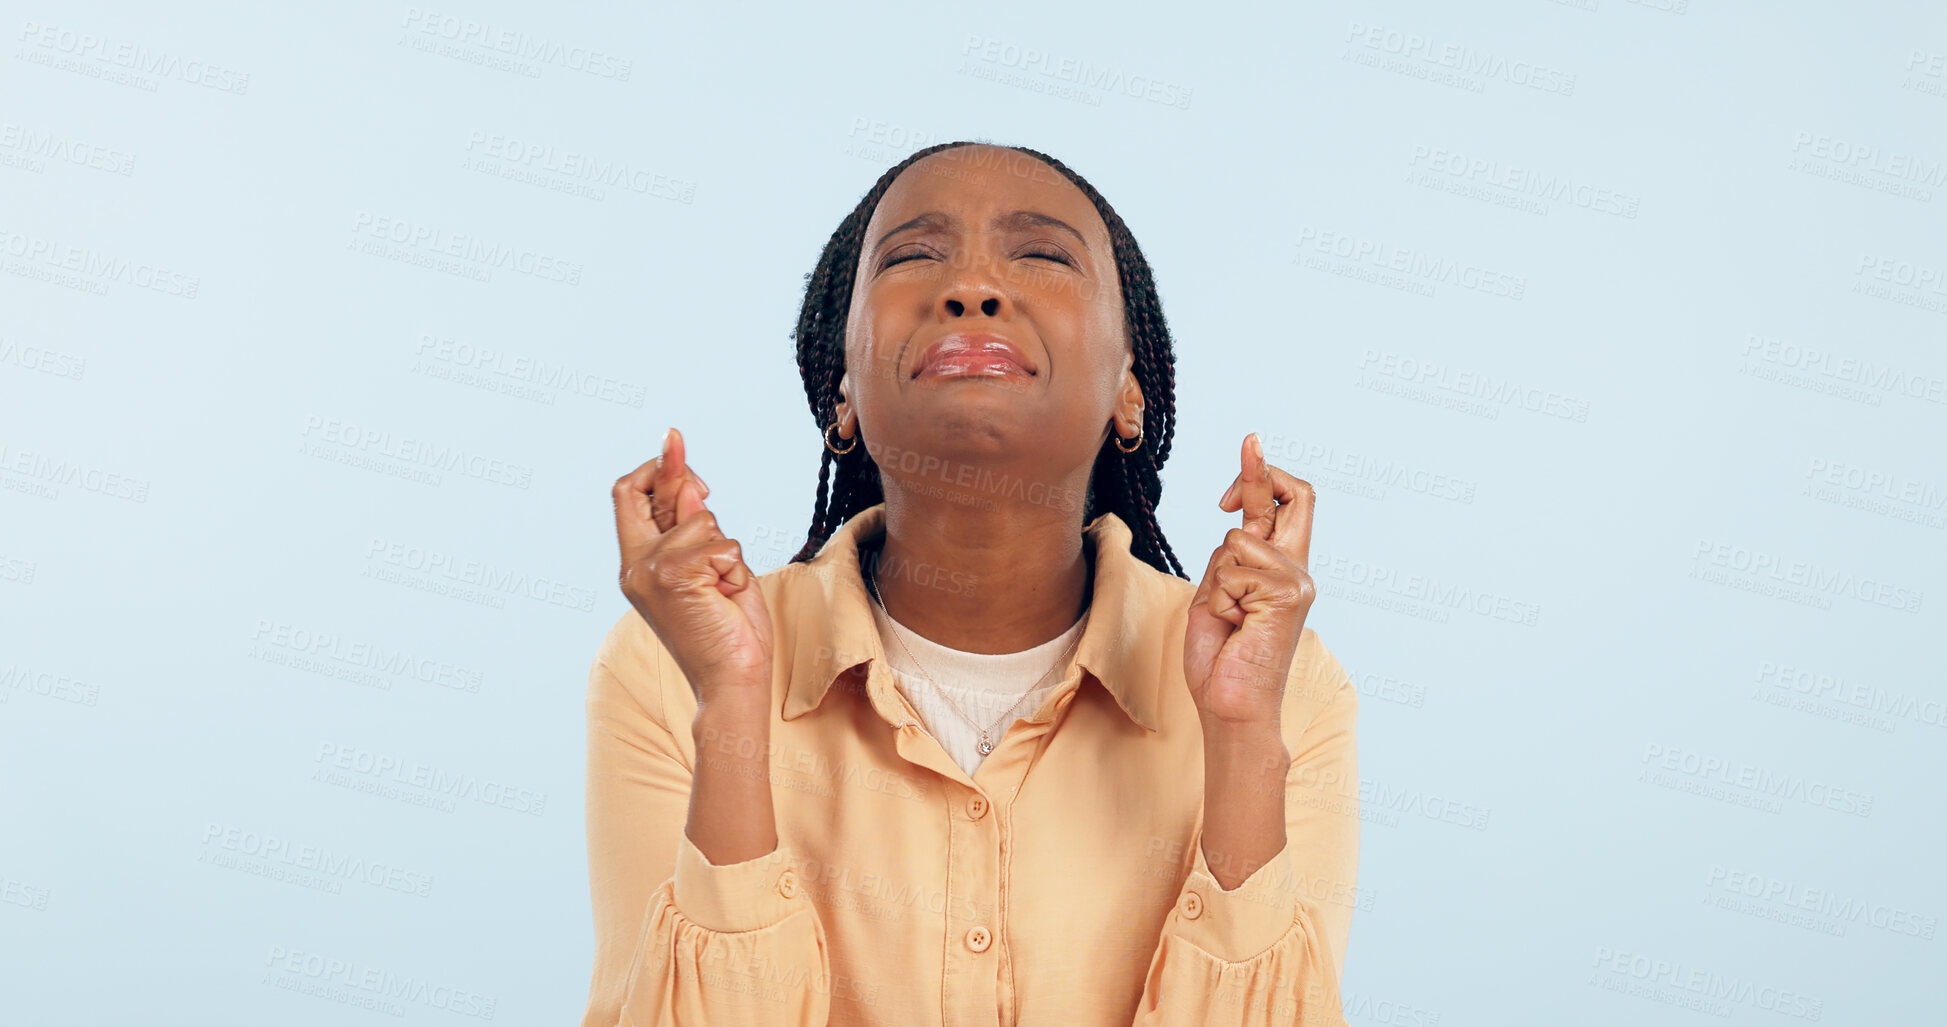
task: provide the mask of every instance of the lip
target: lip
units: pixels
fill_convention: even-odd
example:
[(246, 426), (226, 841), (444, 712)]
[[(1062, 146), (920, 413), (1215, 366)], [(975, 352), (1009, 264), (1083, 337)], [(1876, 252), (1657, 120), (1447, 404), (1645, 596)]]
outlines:
[(1018, 346), (1003, 337), (989, 333), (960, 332), (947, 335), (935, 341), (922, 352), (912, 375), (912, 379), (966, 375), (1032, 377), (1038, 373)]

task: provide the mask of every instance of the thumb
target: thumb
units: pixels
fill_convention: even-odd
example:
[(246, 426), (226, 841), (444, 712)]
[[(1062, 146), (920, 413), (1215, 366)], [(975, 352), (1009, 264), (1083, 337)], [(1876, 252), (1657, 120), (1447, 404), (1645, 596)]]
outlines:
[(1204, 603), (1191, 608), (1187, 622), (1184, 649), (1184, 666), (1192, 671), (1191, 683), (1195, 684), (1207, 673), (1233, 630), (1231, 624), (1209, 613)]
[(772, 653), (772, 626), (768, 611), (768, 605), (758, 581), (746, 573), (746, 579), (742, 587), (728, 597), (751, 623), (754, 635), (765, 654)]

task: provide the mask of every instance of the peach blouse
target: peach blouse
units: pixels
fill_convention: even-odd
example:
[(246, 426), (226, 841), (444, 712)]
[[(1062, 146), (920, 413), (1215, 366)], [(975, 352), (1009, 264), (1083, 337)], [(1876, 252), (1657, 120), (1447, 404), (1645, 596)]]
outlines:
[(1355, 736), (1357, 694), (1347, 674), (1311, 629), (1303, 631), (1281, 708), (1287, 749), (1286, 848), (1229, 892), (1218, 884), (1202, 854), (1203, 733), (1181, 669), (1185, 618), (1194, 583), (1158, 571), (1131, 554), (1129, 527), (1106, 512), (1084, 529), (1095, 556), (1092, 613), (1067, 672), (1036, 708), (1015, 720), (971, 777), (949, 758), (893, 683), (859, 569), (858, 546), (883, 530), (883, 503), (848, 519), (813, 558), (759, 577), (774, 625), (774, 715), (768, 756), (780, 844), (774, 852), (729, 866), (711, 865), (684, 832), (694, 766), (729, 739), (693, 738), (694, 693), (656, 635), (633, 608), (617, 621), (595, 655), (587, 690), (587, 831), (596, 946), (585, 1027), (815, 1025), (1343, 1025), (1340, 984), (1355, 898), (1359, 815)]

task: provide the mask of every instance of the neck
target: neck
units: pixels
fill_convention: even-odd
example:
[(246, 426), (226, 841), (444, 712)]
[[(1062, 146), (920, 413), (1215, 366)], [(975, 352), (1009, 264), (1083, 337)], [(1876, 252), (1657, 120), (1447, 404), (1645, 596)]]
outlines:
[(1094, 556), (1083, 537), (1078, 511), (1057, 506), (1001, 501), (997, 509), (983, 509), (907, 490), (892, 480), (885, 480), (885, 530), (876, 552), (860, 553), (889, 615), (921, 636), (949, 648), (988, 654), (1017, 652), (1047, 642), (1072, 626), (1089, 603)]

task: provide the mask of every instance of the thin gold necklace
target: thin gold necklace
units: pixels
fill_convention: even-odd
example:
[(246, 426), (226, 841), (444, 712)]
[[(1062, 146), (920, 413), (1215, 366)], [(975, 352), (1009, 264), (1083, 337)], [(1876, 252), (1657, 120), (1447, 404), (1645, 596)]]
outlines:
[(1060, 666), (1077, 644), (1086, 629), (1087, 611), (1083, 617), (1084, 625), (1057, 659), (996, 721), (984, 728), (964, 711), (940, 686), (913, 655), (899, 634), (898, 625), (885, 607), (876, 582), (876, 560), (867, 581), (873, 597), (892, 625), (894, 638), (909, 659), (935, 691), (959, 716), (978, 731), (980, 736), (976, 748), (982, 756), (990, 754), (996, 748), (990, 733), (1010, 716), (1056, 667)]

